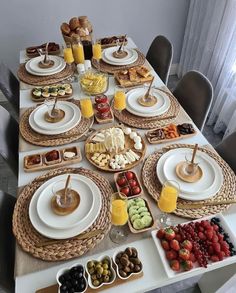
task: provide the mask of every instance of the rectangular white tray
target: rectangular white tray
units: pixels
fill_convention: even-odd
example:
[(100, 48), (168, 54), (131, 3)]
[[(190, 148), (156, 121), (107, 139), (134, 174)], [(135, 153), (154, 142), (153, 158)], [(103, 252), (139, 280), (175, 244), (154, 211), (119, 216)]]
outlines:
[[(176, 272), (172, 270), (166, 257), (165, 252), (161, 245), (160, 241), (156, 236), (158, 229), (151, 231), (151, 233), (152, 237), (156, 246), (166, 273), (169, 278), (171, 278), (175, 277), (180, 274), (182, 275), (185, 274), (189, 274), (190, 272), (197, 271), (202, 271), (203, 273), (206, 268), (202, 267), (200, 267), (194, 264), (194, 266), (192, 270), (188, 271), (184, 271)], [(230, 240), (236, 248), (236, 238), (234, 234), (231, 230), (224, 218), (225, 217), (221, 214), (217, 214), (215, 215), (214, 215), (195, 220), (191, 221), (181, 224), (182, 225), (192, 222), (199, 222), (203, 220), (208, 220), (214, 217), (216, 217), (220, 218), (220, 224), (224, 230), (225, 232), (229, 234)], [(236, 256), (229, 256), (218, 262), (209, 262), (208, 267), (215, 268), (219, 267), (219, 263), (223, 264), (227, 264), (228, 260), (230, 259), (232, 263), (232, 258), (234, 258), (236, 262)]]

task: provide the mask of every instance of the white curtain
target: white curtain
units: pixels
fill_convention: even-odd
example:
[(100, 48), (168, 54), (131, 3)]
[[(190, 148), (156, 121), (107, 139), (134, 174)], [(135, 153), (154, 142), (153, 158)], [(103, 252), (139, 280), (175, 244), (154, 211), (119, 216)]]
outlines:
[(236, 130), (236, 39), (236, 0), (190, 0), (190, 4), (180, 61), (178, 71), (178, 76), (181, 77), (190, 70), (198, 70), (208, 77), (212, 84), (214, 89), (214, 98), (208, 121), (208, 125), (214, 125), (214, 132), (224, 131), (226, 136)]

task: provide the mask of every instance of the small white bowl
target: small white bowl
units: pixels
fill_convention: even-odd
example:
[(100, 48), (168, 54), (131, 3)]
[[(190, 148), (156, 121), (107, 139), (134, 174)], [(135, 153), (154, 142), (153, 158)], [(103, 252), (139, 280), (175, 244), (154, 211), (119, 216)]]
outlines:
[(83, 267), (83, 276), (85, 280), (86, 286), (85, 285), (85, 290), (83, 291), (75, 291), (75, 293), (82, 293), (86, 292), (86, 291), (88, 287), (88, 283), (87, 279), (85, 275), (85, 267), (79, 263), (76, 263), (72, 265), (73, 266), (63, 268), (58, 271), (56, 277), (57, 282), (59, 287), (58, 288), (58, 293), (60, 293), (60, 288), (62, 284), (61, 283), (59, 280), (60, 276), (67, 272), (72, 268), (80, 265), (81, 266)]
[(119, 273), (119, 269), (117, 264), (115, 260), (117, 255), (121, 252), (124, 252), (124, 250), (116, 252), (115, 252), (113, 256), (113, 262), (115, 266), (117, 275), (120, 279), (125, 280), (126, 280), (132, 276), (133, 275), (138, 275), (142, 273), (143, 271), (143, 265), (141, 261), (141, 270), (138, 272), (134, 272), (130, 273), (127, 277), (122, 277)]
[[(105, 255), (101, 256), (97, 259), (96, 260), (94, 259), (89, 260), (86, 264), (86, 267), (85, 268), (88, 275), (88, 282), (89, 286), (93, 289), (97, 289), (105, 285), (111, 284), (115, 281), (116, 277), (116, 273), (112, 266), (112, 259), (108, 256), (106, 255), (104, 256)], [(88, 262), (93, 261), (104, 261), (102, 260), (107, 259), (109, 261), (110, 265), (110, 269), (112, 274), (112, 278), (110, 282), (105, 282), (101, 284), (98, 286), (94, 286), (92, 283), (91, 276), (89, 272), (88, 273), (88, 269), (87, 266)]]

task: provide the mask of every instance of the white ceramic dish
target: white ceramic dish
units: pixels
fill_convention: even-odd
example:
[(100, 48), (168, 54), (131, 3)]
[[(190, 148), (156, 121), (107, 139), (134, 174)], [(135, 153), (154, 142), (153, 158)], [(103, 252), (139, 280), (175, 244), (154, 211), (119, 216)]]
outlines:
[(28, 61), (27, 63), (29, 68), (36, 73), (44, 73), (48, 72), (49, 73), (59, 69), (64, 62), (64, 60), (63, 59), (56, 56), (55, 55), (55, 59), (54, 56), (49, 56), (50, 60), (52, 60), (54, 63), (52, 67), (48, 68), (42, 68), (38, 66), (39, 62), (44, 60), (44, 56), (39, 56), (34, 58), (33, 58)]
[(138, 102), (138, 98), (146, 93), (146, 89), (144, 88), (139, 88), (131, 90), (127, 94), (127, 110), (132, 113), (138, 116), (145, 117), (151, 117), (160, 115), (164, 113), (169, 109), (170, 105), (170, 101), (169, 97), (165, 94), (161, 92), (156, 89), (153, 89), (153, 93), (157, 98), (157, 104), (151, 107), (145, 107), (139, 104)]
[[(160, 256), (161, 261), (164, 267), (164, 269), (168, 277), (171, 278), (175, 277), (179, 275), (185, 275), (194, 272), (198, 271), (202, 271), (203, 274), (205, 270), (205, 268), (195, 266), (192, 270), (184, 272), (176, 272), (171, 269), (168, 261), (166, 258), (165, 252), (161, 245), (160, 241), (159, 240), (156, 236), (156, 234), (158, 230), (153, 230), (151, 233), (158, 252)], [(231, 230), (224, 218), (222, 214), (217, 214), (217, 215), (205, 217), (197, 220), (192, 221), (190, 222), (194, 222), (204, 220), (208, 220), (214, 217), (219, 217), (221, 221), (221, 225), (225, 232), (229, 234), (230, 240), (236, 248), (236, 239), (234, 234)], [(234, 258), (236, 262), (236, 256), (230, 256), (221, 261), (217, 262), (209, 263), (207, 267), (214, 268), (220, 267), (224, 264), (225, 265), (228, 263), (232, 262), (232, 258)], [(182, 223), (185, 224), (187, 223)]]
[(66, 127), (75, 117), (75, 111), (76, 113), (78, 107), (72, 103), (65, 102), (61, 101), (58, 101), (57, 104), (58, 108), (64, 111), (65, 112), (65, 116), (64, 117), (61, 121), (54, 123), (47, 122), (44, 118), (45, 113), (49, 111), (47, 105), (43, 104), (36, 108), (31, 114), (36, 125), (41, 128), (44, 129), (48, 130), (52, 130)]
[(41, 59), (42, 61), (42, 57), (39, 56), (29, 60), (25, 65), (26, 71), (33, 75), (40, 76), (46, 76), (55, 74), (60, 72), (65, 68), (66, 64), (62, 58), (60, 57), (54, 56), (50, 56), (50, 58), (53, 57), (52, 60), (57, 62), (55, 63), (58, 64), (58, 59), (61, 63), (58, 67), (47, 69), (48, 68), (42, 69), (40, 67), (40, 71), (39, 69), (36, 69), (38, 71), (32, 70), (31, 65), (33, 59), (34, 62), (35, 64), (34, 65), (33, 68), (35, 68), (36, 61), (35, 60), (36, 58), (38, 63)]
[[(108, 59), (107, 58), (105, 55), (105, 53), (103, 50), (102, 56), (102, 60), (107, 63), (111, 65), (119, 66), (128, 65), (134, 63), (138, 58), (138, 54), (134, 49), (133, 52), (133, 56), (129, 59), (124, 61), (123, 59), (121, 60), (123, 61), (118, 63), (117, 61), (115, 62)], [(115, 51), (114, 48), (109, 48), (104, 50), (113, 49), (113, 53)], [(131, 50), (130, 48), (129, 50)]]
[[(208, 174), (197, 182), (196, 183), (186, 183), (177, 177), (174, 167), (172, 163), (172, 170), (168, 170), (168, 174), (170, 173), (172, 175), (168, 175), (168, 179), (165, 176), (164, 171), (163, 173), (165, 162), (169, 155), (172, 155), (174, 150), (171, 150), (161, 156), (157, 163), (156, 170), (157, 176), (161, 183), (163, 184), (166, 180), (174, 180), (178, 182), (180, 186), (180, 192), (179, 196), (180, 198), (193, 201), (204, 200), (208, 199), (214, 196), (218, 192), (221, 187), (223, 183), (223, 176), (222, 171), (220, 167), (211, 157), (204, 153), (199, 150), (197, 155), (206, 162), (210, 162), (211, 166), (214, 170), (215, 173), (214, 182), (206, 191), (199, 191), (198, 188), (201, 189), (201, 181), (206, 187), (208, 180)], [(175, 158), (176, 164), (183, 159), (180, 158), (178, 161), (178, 152), (181, 153), (181, 152), (185, 153), (190, 150), (187, 148), (178, 148), (175, 154)], [(189, 192), (182, 191), (182, 187), (185, 187), (189, 184)], [(210, 182), (212, 182), (212, 178), (211, 176)], [(207, 163), (204, 164), (207, 166)], [(206, 170), (203, 171), (206, 172)]]
[[(37, 212), (41, 220), (48, 226), (52, 228), (59, 229), (69, 229), (78, 225), (82, 224), (90, 214), (93, 208), (94, 204), (94, 196), (89, 184), (91, 183), (87, 180), (83, 178), (87, 177), (77, 175), (72, 177), (70, 182), (71, 188), (77, 191), (80, 197), (80, 203), (77, 209), (72, 213), (66, 216), (57, 215), (52, 211), (51, 206), (51, 199), (53, 196), (53, 186), (56, 182), (49, 185), (45, 188), (39, 196), (37, 203)], [(66, 179), (67, 179), (67, 174), (60, 182), (58, 186), (62, 189), (64, 188)]]
[[(100, 256), (98, 259), (95, 260), (93, 259), (89, 260), (86, 264), (86, 267), (85, 267), (88, 277), (88, 281), (89, 287), (93, 288), (91, 289), (96, 289), (100, 288), (109, 284), (111, 284), (115, 281), (116, 277), (116, 273), (112, 266), (112, 261), (110, 257), (111, 256), (105, 255)], [(105, 259), (107, 259), (110, 263), (110, 269), (112, 273), (112, 278), (110, 282), (105, 282), (96, 287), (96, 286), (93, 285), (92, 282), (90, 273), (88, 272), (87, 265), (89, 261), (101, 261)]]
[(120, 275), (119, 273), (119, 269), (117, 264), (115, 260), (117, 255), (121, 252), (123, 251), (117, 251), (119, 252), (115, 252), (113, 255), (113, 262), (115, 267), (116, 273), (119, 278), (123, 280), (127, 280), (128, 279), (133, 275), (138, 275), (142, 273), (143, 271), (143, 265), (141, 261), (142, 270), (136, 273), (134, 272), (129, 275), (125, 278)]
[[(36, 124), (34, 120), (34, 112), (31, 113), (29, 117), (29, 123), (31, 128), (35, 131), (42, 134), (50, 135), (54, 135), (63, 133), (68, 131), (75, 127), (80, 122), (81, 118), (81, 112), (79, 108), (75, 105), (71, 106), (73, 107), (75, 111), (75, 115), (73, 119), (65, 126), (59, 127), (61, 128), (47, 129), (43, 129)], [(69, 103), (71, 102), (67, 102), (63, 101), (63, 103)]]
[[(35, 192), (31, 200), (29, 207), (29, 217), (32, 224), (37, 231), (41, 234), (49, 238), (58, 239), (66, 239), (80, 234), (93, 224), (100, 212), (102, 202), (101, 193), (99, 189), (95, 183), (90, 179), (84, 176), (88, 181), (94, 196), (94, 205), (90, 214), (83, 222), (82, 224), (71, 228), (72, 229), (54, 229), (49, 227), (42, 222), (38, 215), (37, 210), (37, 201), (39, 196), (44, 189), (45, 188), (56, 180), (65, 178), (62, 176), (68, 176), (69, 174), (64, 174), (50, 179), (40, 186)], [(72, 176), (77, 174), (70, 174)]]
[(85, 280), (86, 284), (85, 290), (81, 291), (76, 291), (73, 293), (83, 293), (87, 291), (88, 287), (88, 283), (87, 279), (85, 275), (85, 270), (84, 266), (78, 263), (73, 264), (72, 266), (63, 268), (58, 271), (56, 277), (56, 278), (58, 285), (58, 293), (60, 293), (60, 286), (62, 285), (60, 281), (59, 280), (60, 276), (67, 272), (72, 268), (80, 265), (81, 266), (82, 266), (84, 270), (83, 272), (83, 276)]
[(137, 52), (133, 49), (124, 48), (127, 53), (127, 55), (123, 58), (115, 58), (113, 55), (114, 52), (118, 51), (119, 47), (120, 46), (117, 46), (115, 47), (108, 48), (104, 50), (104, 56), (106, 59), (107, 60), (118, 64), (126, 62), (128, 62), (132, 59), (133, 59)]

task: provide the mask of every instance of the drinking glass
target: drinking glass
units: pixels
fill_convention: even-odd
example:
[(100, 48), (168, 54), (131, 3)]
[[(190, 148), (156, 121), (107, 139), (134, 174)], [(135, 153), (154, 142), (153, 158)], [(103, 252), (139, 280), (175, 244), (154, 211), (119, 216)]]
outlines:
[(81, 99), (80, 102), (81, 112), (83, 117), (88, 118), (92, 117), (94, 114), (93, 106), (91, 98), (83, 98), (85, 99)]
[(183, 170), (182, 168), (183, 173), (187, 176), (193, 176), (197, 173), (198, 169), (198, 167), (199, 163), (195, 161), (194, 163), (190, 162), (192, 161), (192, 154), (189, 153), (185, 155), (185, 162), (183, 166)]
[[(55, 98), (49, 98), (51, 97), (47, 98), (44, 101), (44, 103), (47, 107), (49, 117), (54, 118), (56, 118), (54, 117), (58, 115), (53, 114), (59, 112), (57, 111), (52, 111), (53, 108), (55, 103)], [(57, 107), (57, 103), (54, 109), (57, 110), (59, 110), (58, 105)]]
[(77, 40), (73, 43), (72, 48), (73, 46), (73, 54), (75, 61), (76, 64), (83, 64), (85, 60), (84, 53), (84, 51), (82, 43), (78, 40)]
[(96, 41), (93, 45), (93, 49), (92, 47), (93, 53), (93, 59), (95, 59), (98, 65), (98, 71), (100, 71), (100, 61), (102, 57), (102, 53), (101, 42), (97, 40)]
[(53, 184), (52, 189), (53, 195), (55, 196), (57, 205), (62, 208), (66, 208), (70, 207), (73, 203), (73, 198), (71, 186), (71, 183), (69, 183), (67, 190), (66, 197), (65, 194), (65, 180), (60, 180)]
[(173, 180), (168, 180), (163, 184), (160, 197), (157, 203), (158, 207), (161, 211), (162, 212), (158, 218), (159, 223), (161, 227), (165, 227), (170, 225), (172, 223), (170, 223), (168, 218), (168, 214), (174, 212), (177, 206), (177, 200), (179, 193), (180, 188), (178, 182), (177, 182)]
[(63, 51), (64, 59), (67, 64), (72, 65), (72, 64), (74, 61), (74, 60), (71, 44), (69, 43), (65, 43), (67, 44), (63, 47)]
[(109, 234), (111, 241), (118, 244), (124, 242), (127, 238), (128, 235), (127, 230), (125, 226), (128, 220), (127, 203), (127, 197), (123, 194), (118, 192), (111, 195), (111, 217), (112, 227)]
[(125, 89), (122, 88), (118, 86), (115, 87), (114, 100), (114, 109), (119, 110), (117, 111), (121, 111), (125, 109), (126, 107), (126, 98)]

